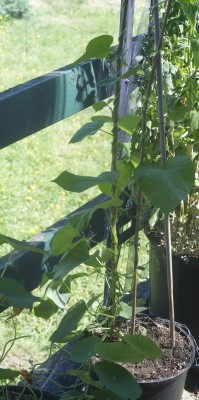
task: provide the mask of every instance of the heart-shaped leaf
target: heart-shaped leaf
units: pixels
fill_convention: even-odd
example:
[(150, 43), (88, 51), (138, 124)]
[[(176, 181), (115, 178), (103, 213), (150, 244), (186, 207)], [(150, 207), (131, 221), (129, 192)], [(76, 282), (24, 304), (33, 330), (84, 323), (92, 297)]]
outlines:
[(79, 341), (79, 343), (74, 346), (71, 352), (70, 357), (73, 360), (77, 362), (85, 362), (90, 360), (92, 356), (94, 356), (96, 353), (95, 346), (99, 343), (101, 343), (101, 341), (99, 337), (95, 336), (92, 336), (88, 337)]
[[(129, 305), (123, 302), (120, 302), (119, 305), (120, 310), (119, 311), (118, 315), (119, 315), (124, 318), (129, 319), (132, 317), (132, 306)], [(136, 314), (139, 313), (143, 312), (147, 310), (147, 307), (136, 307)]]
[(111, 46), (113, 42), (113, 37), (110, 35), (101, 35), (91, 40), (87, 45), (85, 53), (72, 64), (72, 65), (76, 65), (82, 62), (84, 62), (92, 58), (99, 58), (101, 59), (107, 57), (111, 50)]
[(93, 108), (95, 112), (101, 111), (103, 109), (108, 106), (107, 101), (106, 103), (103, 99), (102, 101), (99, 101), (92, 105)]
[(175, 157), (168, 160), (163, 164), (162, 168), (148, 162), (145, 162), (139, 165), (135, 171), (134, 177), (141, 189), (151, 202), (153, 204), (167, 214), (175, 209), (180, 202), (186, 198), (194, 185), (195, 171), (194, 163), (186, 156), (178, 156), (180, 157)]
[(103, 361), (98, 363), (94, 365), (95, 372), (96, 372), (99, 378), (100, 382), (102, 382), (105, 387), (114, 393), (118, 396), (125, 400), (134, 400), (140, 397), (142, 392), (140, 387), (136, 380), (131, 373), (121, 366), (107, 361)]
[(162, 350), (148, 337), (140, 334), (132, 335), (126, 335), (128, 334), (124, 335), (124, 339), (131, 347), (135, 352), (139, 352), (143, 355), (143, 359), (151, 359), (151, 360), (160, 358), (163, 354)]
[(54, 303), (54, 302), (49, 299), (50, 300), (45, 300), (41, 302), (38, 306), (34, 307), (34, 314), (38, 317), (42, 318), (46, 320), (50, 318), (51, 316), (57, 312), (58, 308)]
[(101, 343), (96, 345), (96, 352), (103, 360), (115, 362), (127, 362), (131, 363), (136, 362), (141, 362), (145, 358), (142, 351), (136, 350), (130, 347), (130, 346), (123, 342), (103, 342)]
[(135, 129), (136, 129), (138, 125), (141, 120), (141, 116), (137, 115), (126, 115), (122, 117), (121, 117), (118, 122), (119, 128), (130, 134), (133, 134)]

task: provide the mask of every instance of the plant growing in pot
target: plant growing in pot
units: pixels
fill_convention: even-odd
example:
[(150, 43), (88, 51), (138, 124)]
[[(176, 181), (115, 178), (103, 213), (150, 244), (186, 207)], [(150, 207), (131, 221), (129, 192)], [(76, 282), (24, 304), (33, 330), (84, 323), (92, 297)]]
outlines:
[[(76, 133), (72, 140), (74, 142), (94, 133), (106, 122), (113, 124), (112, 134), (113, 138), (112, 151), (112, 170), (101, 174), (97, 177), (80, 177), (65, 171), (54, 181), (67, 190), (72, 190), (78, 193), (94, 185), (98, 185), (104, 193), (111, 197), (103, 203), (99, 203), (92, 208), (72, 216), (68, 225), (53, 235), (49, 243), (49, 254), (62, 257), (50, 275), (46, 274), (44, 281), (47, 285), (46, 292), (47, 298), (34, 310), (37, 316), (46, 318), (56, 312), (61, 303), (66, 304), (68, 296), (70, 281), (78, 278), (70, 275), (76, 266), (82, 263), (92, 265), (99, 270), (103, 265), (103, 260), (110, 257), (111, 263), (109, 270), (110, 306), (98, 312), (107, 316), (103, 324), (96, 320), (96, 324), (102, 325), (102, 338), (95, 335), (81, 340), (79, 346), (73, 349), (71, 357), (77, 360), (77, 351), (79, 355), (79, 361), (86, 362), (86, 371), (73, 371), (74, 375), (81, 378), (86, 384), (86, 389), (90, 384), (100, 390), (80, 393), (70, 391), (65, 397), (72, 398), (84, 397), (89, 398), (102, 398), (133, 399), (139, 398), (141, 394), (139, 387), (131, 375), (119, 363), (137, 363), (145, 358), (155, 358), (163, 354), (146, 335), (135, 334), (135, 314), (136, 298), (133, 303), (132, 327), (117, 320), (117, 314), (124, 316), (124, 305), (122, 311), (118, 312), (118, 302), (121, 295), (119, 275), (117, 270), (118, 256), (118, 247), (117, 226), (119, 215), (122, 210), (120, 195), (127, 185), (131, 186), (132, 178), (139, 185), (137, 192), (137, 212), (135, 242), (135, 271), (134, 276), (136, 277), (141, 195), (140, 188), (150, 198), (155, 190), (149, 191), (148, 182), (154, 183), (154, 169), (156, 177), (165, 176), (169, 165), (172, 171), (179, 165), (179, 160), (166, 163), (159, 168), (155, 165), (144, 164), (144, 143), (146, 127), (146, 110), (148, 103), (156, 66), (157, 54), (155, 57), (143, 105), (142, 115), (118, 117), (118, 108), (120, 93), (120, 81), (135, 73), (136, 69), (132, 69), (122, 76), (120, 72), (121, 66), (124, 59), (122, 52), (123, 37), (125, 28), (121, 22), (121, 32), (118, 51), (111, 50), (112, 37), (105, 35), (90, 42), (84, 55), (79, 61), (92, 57), (104, 57), (110, 54), (116, 56), (116, 74), (112, 81), (115, 85), (115, 96), (110, 117), (104, 116), (99, 116)], [(99, 251), (92, 253), (90, 248), (95, 240), (92, 236), (92, 231), (88, 232), (90, 218), (97, 209), (110, 209), (110, 217), (107, 210), (108, 219), (110, 220), (111, 246), (101, 255)], [(92, 306), (96, 297), (87, 304), (82, 300), (70, 308), (51, 337), (51, 342), (65, 343), (68, 336), (76, 330), (81, 319)], [(120, 128), (132, 133), (137, 129), (139, 123), (142, 118), (142, 134), (141, 143), (136, 144), (141, 148), (140, 165), (136, 168), (134, 164), (134, 157), (128, 155), (118, 162), (118, 132)], [(190, 182), (183, 187), (183, 195), (190, 190), (193, 179), (193, 165), (186, 161), (191, 171), (189, 177)], [(111, 101), (98, 103), (94, 108), (99, 111), (106, 107), (111, 108)], [(180, 391), (177, 387), (177, 393), (173, 394), (173, 388), (175, 384), (175, 378), (171, 377), (172, 385), (171, 394), (176, 400), (180, 399)], [(80, 347), (85, 347), (87, 343), (88, 349), (85, 355), (80, 354)], [(149, 329), (142, 325), (139, 332), (148, 334)], [(150, 399), (149, 393), (144, 394), (144, 384), (141, 383), (143, 390), (142, 398)], [(125, 20), (125, 12), (127, 5), (127, 1), (123, 1), (123, 19)], [(92, 359), (96, 354), (101, 357), (95, 365)], [(94, 377), (89, 375), (89, 369), (97, 374), (98, 380)], [(166, 24), (170, 1), (169, 3), (163, 28)], [(185, 379), (186, 369), (179, 376)], [(184, 168), (180, 168), (179, 174), (183, 176)], [(157, 47), (157, 53), (162, 42), (162, 38)], [(134, 293), (136, 297), (136, 278), (135, 282)], [(47, 260), (47, 254), (44, 258), (44, 265)], [(127, 333), (123, 332), (123, 328), (127, 328)], [(185, 360), (189, 359), (189, 355), (185, 355)], [(171, 210), (166, 208), (166, 215)], [(174, 343), (174, 335), (172, 330), (172, 338)], [(88, 236), (84, 235), (86, 228)], [(163, 325), (163, 330), (169, 331)], [(154, 3), (156, 11), (158, 5)], [(173, 328), (173, 314), (171, 319)], [(164, 205), (160, 207), (165, 211)], [(156, 323), (154, 327), (161, 325)], [(105, 335), (107, 341), (103, 340)], [(122, 386), (126, 386), (126, 391)]]
[[(163, 58), (163, 86), (167, 92), (164, 103), (165, 107), (165, 130), (167, 141), (166, 151), (169, 157), (178, 156), (187, 156), (194, 162), (196, 175), (195, 183), (189, 195), (182, 199), (181, 203), (171, 209), (170, 219), (172, 234), (172, 251), (175, 309), (175, 319), (188, 325), (194, 336), (199, 339), (195, 318), (197, 314), (199, 269), (198, 250), (198, 236), (199, 232), (198, 213), (199, 206), (198, 183), (198, 106), (199, 102), (198, 95), (198, 82), (197, 77), (198, 61), (197, 57), (198, 51), (197, 17), (196, 13), (198, 2), (196, 1), (191, 4), (183, 4), (179, 7), (180, 2), (175, 3), (171, 15), (172, 19), (167, 28), (165, 48)], [(146, 233), (151, 243), (150, 254), (150, 280), (151, 284), (150, 297), (150, 308), (152, 315), (168, 318), (169, 314), (169, 304), (166, 285), (165, 284), (166, 278), (164, 222), (161, 208), (153, 200), (153, 205), (147, 215), (147, 219), (144, 223)], [(157, 147), (156, 128), (157, 117), (153, 107), (148, 109), (147, 119), (151, 121), (148, 130), (153, 143), (154, 155)], [(158, 96), (154, 91), (153, 96), (153, 103), (158, 102)], [(180, 36), (180, 40), (176, 43), (176, 36)], [(176, 196), (179, 189), (176, 185)], [(170, 202), (167, 194), (166, 199)]]
[[(50, 279), (48, 288), (53, 287), (60, 296), (65, 293), (68, 286), (68, 275), (79, 263), (84, 263), (102, 268), (104, 257), (110, 256), (111, 266), (108, 271), (109, 278), (110, 306), (102, 311), (106, 319), (101, 322), (102, 329), (98, 335), (82, 338), (71, 353), (71, 358), (86, 365), (84, 371), (80, 370), (71, 371), (73, 375), (81, 379), (86, 384), (84, 392), (80, 394), (75, 391), (70, 391), (63, 397), (72, 399), (83, 398), (98, 398), (131, 399), (158, 399), (160, 394), (154, 394), (149, 382), (144, 382), (136, 375), (142, 387), (143, 393), (140, 398), (141, 393), (133, 378), (119, 363), (136, 363), (136, 368), (141, 368), (137, 363), (145, 358), (153, 358), (161, 356), (161, 352), (146, 335), (136, 334), (135, 316), (136, 312), (136, 280), (138, 260), (138, 248), (141, 212), (143, 201), (142, 193), (154, 204), (158, 205), (165, 215), (165, 229), (170, 300), (170, 328), (163, 323), (161, 332), (158, 336), (163, 337), (163, 331), (167, 332), (166, 340), (169, 348), (170, 358), (175, 364), (174, 356), (179, 339), (180, 354), (182, 346), (189, 351), (193, 344), (187, 346), (186, 340), (182, 343), (182, 336), (176, 334), (177, 339), (175, 342), (174, 323), (174, 315), (172, 293), (172, 278), (170, 224), (170, 212), (188, 195), (194, 184), (194, 163), (188, 158), (183, 156), (166, 159), (166, 153), (164, 131), (164, 115), (160, 106), (159, 112), (161, 144), (161, 153), (154, 159), (145, 147), (147, 120), (146, 116), (154, 81), (154, 73), (158, 64), (158, 75), (159, 103), (162, 107), (160, 50), (171, 4), (169, 0), (167, 7), (160, 37), (158, 33), (158, 3), (154, 0), (156, 39), (156, 52), (147, 85), (141, 114), (136, 116), (130, 115), (119, 118), (118, 113), (121, 80), (135, 73), (134, 69), (121, 76), (121, 68), (123, 60), (122, 47), (125, 28), (121, 22), (121, 34), (119, 40), (119, 46), (116, 52), (116, 73), (112, 80), (115, 84), (115, 95), (111, 109), (111, 101), (96, 103), (95, 110), (99, 111), (106, 107), (111, 111), (111, 116), (97, 116), (88, 124), (79, 130), (73, 137), (71, 142), (80, 141), (89, 135), (93, 135), (107, 122), (114, 125), (111, 132), (113, 137), (112, 152), (111, 172), (106, 172), (96, 177), (81, 177), (65, 171), (54, 181), (66, 190), (71, 190), (78, 193), (97, 184), (103, 192), (111, 197), (106, 201), (72, 216), (67, 227), (54, 234), (49, 243), (50, 255), (63, 255), (51, 274), (46, 275), (46, 279)], [(136, 201), (137, 207), (135, 243), (134, 278), (134, 290), (132, 326), (117, 320), (119, 299), (121, 295), (119, 279), (119, 274), (117, 270), (118, 258), (118, 235), (117, 226), (119, 214), (121, 210), (121, 194), (127, 185), (132, 187), (132, 179), (136, 185)], [(89, 248), (94, 240), (91, 230), (90, 235), (85, 236), (86, 228), (88, 233), (89, 222), (91, 217), (96, 210), (101, 208), (105, 210), (111, 209), (108, 217), (110, 221), (111, 243), (110, 247), (103, 257), (99, 252), (90, 255)], [(76, 329), (82, 317), (94, 302), (96, 298), (87, 304), (82, 300), (70, 308), (50, 339), (53, 342), (65, 342), (69, 334)], [(140, 162), (137, 167), (134, 163), (134, 156), (127, 155), (118, 162), (118, 136), (119, 128), (132, 134), (137, 128), (142, 119), (142, 131), (141, 140), (137, 143), (140, 153)], [(193, 359), (184, 351), (184, 363), (188, 362), (188, 367), (177, 373), (181, 386), (179, 390), (177, 377), (171, 376), (166, 382), (164, 379), (165, 369), (159, 381), (152, 378), (152, 383), (157, 388), (159, 382), (162, 399), (168, 397), (168, 391), (164, 394), (165, 387), (170, 382), (171, 386), (169, 397), (178, 400), (181, 396), (187, 371)], [(103, 57), (113, 53), (111, 36), (105, 35), (91, 41), (88, 45), (85, 53), (77, 62), (83, 61), (91, 57)], [(152, 323), (148, 329), (143, 321), (140, 332), (149, 334), (149, 330), (161, 326), (160, 322)], [(127, 2), (123, 1), (123, 21), (127, 20), (125, 16)], [(42, 304), (35, 311), (38, 316), (42, 316)], [(89, 391), (90, 385), (98, 389)], [(48, 299), (45, 306), (51, 306)], [(98, 378), (92, 375), (93, 370)], [(144, 161), (151, 158), (152, 162)], [(169, 202), (164, 200), (169, 196)], [(160, 155), (162, 159), (159, 167)], [(163, 365), (166, 360), (162, 358)], [(127, 387), (125, 392), (123, 384)], [(128, 333), (122, 330), (126, 328)]]

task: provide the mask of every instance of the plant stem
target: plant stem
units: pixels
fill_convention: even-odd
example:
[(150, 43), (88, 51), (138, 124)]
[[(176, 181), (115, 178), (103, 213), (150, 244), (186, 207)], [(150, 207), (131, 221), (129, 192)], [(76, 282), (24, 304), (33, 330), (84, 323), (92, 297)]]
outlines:
[[(156, 51), (155, 55), (153, 59), (152, 67), (148, 83), (146, 88), (145, 97), (142, 108), (142, 126), (140, 144), (140, 163), (144, 162), (145, 144), (146, 133), (147, 111), (149, 102), (153, 83), (155, 75), (157, 62), (159, 53), (161, 48), (164, 34), (170, 10), (172, 0), (168, 0), (168, 2), (163, 24), (162, 30), (160, 34), (158, 42), (156, 46)], [(139, 233), (140, 229), (141, 207), (141, 203), (142, 197), (141, 190), (138, 186), (136, 201), (137, 208), (136, 213), (136, 218), (134, 240), (134, 262), (133, 273), (134, 279), (132, 300), (133, 304), (132, 311), (131, 334), (135, 334), (135, 324), (136, 312), (137, 290), (137, 272), (139, 256)]]
[[(175, 345), (175, 337), (174, 314), (173, 284), (172, 259), (171, 237), (170, 216), (169, 214), (165, 214), (165, 238), (166, 254), (167, 276), (168, 293), (169, 301), (170, 328), (171, 343), (173, 349)], [(158, 103), (159, 126), (160, 130), (160, 144), (162, 163), (166, 162), (166, 148), (165, 137), (164, 114), (163, 89), (162, 70), (162, 65), (161, 54), (159, 51), (157, 58), (157, 81)], [(154, 16), (155, 36), (156, 46), (158, 45), (160, 34), (159, 12), (158, 7), (158, 0), (153, 0), (155, 8), (154, 9)]]
[[(116, 298), (117, 276), (118, 252), (117, 222), (118, 220), (118, 207), (111, 207), (110, 214), (111, 238), (111, 249), (112, 253), (111, 264), (110, 288), (111, 304), (111, 316), (115, 316), (116, 310)], [(113, 111), (112, 115), (113, 119), (113, 131), (112, 152), (111, 171), (117, 171), (118, 145), (119, 125), (118, 127), (119, 113), (120, 98), (121, 88), (121, 83), (119, 79), (115, 85), (115, 94), (113, 106)], [(121, 7), (121, 17), (120, 32), (118, 42), (117, 56), (116, 67), (116, 76), (119, 77), (121, 73), (122, 64), (123, 60), (123, 45), (125, 36), (126, 24), (126, 17), (127, 13), (128, 1), (127, 0), (123, 0)], [(112, 194), (112, 198), (117, 197), (117, 186), (114, 182), (111, 189)], [(110, 324), (113, 326), (113, 323)]]

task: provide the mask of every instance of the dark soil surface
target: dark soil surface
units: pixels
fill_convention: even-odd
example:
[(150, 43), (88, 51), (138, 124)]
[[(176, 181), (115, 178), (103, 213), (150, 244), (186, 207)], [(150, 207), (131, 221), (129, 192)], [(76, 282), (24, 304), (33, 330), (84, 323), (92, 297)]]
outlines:
[[(192, 349), (191, 345), (186, 337), (182, 335), (182, 332), (176, 332), (176, 342), (173, 351), (171, 350), (170, 339), (170, 331), (168, 325), (163, 323), (159, 319), (153, 320), (145, 317), (141, 320), (138, 320), (137, 325), (137, 332), (142, 333), (143, 326), (146, 330), (146, 335), (152, 339), (163, 351), (163, 355), (161, 359), (155, 360), (146, 360), (141, 363), (129, 364), (122, 365), (129, 370), (139, 381), (156, 380), (160, 378), (168, 378), (180, 373), (181, 371), (185, 369), (191, 357), (191, 353)], [(130, 327), (127, 322), (124, 326), (124, 330), (129, 333)]]

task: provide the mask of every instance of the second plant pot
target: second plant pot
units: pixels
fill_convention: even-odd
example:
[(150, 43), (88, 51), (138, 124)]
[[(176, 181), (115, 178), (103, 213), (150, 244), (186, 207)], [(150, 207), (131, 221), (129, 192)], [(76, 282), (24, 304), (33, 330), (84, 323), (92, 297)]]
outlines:
[[(199, 257), (186, 257), (175, 255), (173, 255), (173, 279), (174, 293), (175, 315), (175, 320), (188, 326), (192, 332), (196, 323), (196, 318), (198, 313), (199, 291), (198, 293), (199, 271)], [(158, 316), (164, 318), (169, 318), (169, 306), (166, 281), (167, 283), (166, 261), (165, 248), (162, 246), (155, 246), (151, 243), (150, 250), (150, 258), (149, 262), (150, 266), (149, 268), (150, 272), (150, 314), (153, 316)]]

